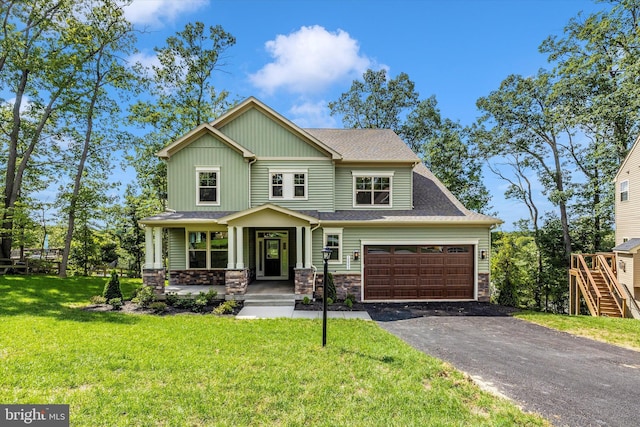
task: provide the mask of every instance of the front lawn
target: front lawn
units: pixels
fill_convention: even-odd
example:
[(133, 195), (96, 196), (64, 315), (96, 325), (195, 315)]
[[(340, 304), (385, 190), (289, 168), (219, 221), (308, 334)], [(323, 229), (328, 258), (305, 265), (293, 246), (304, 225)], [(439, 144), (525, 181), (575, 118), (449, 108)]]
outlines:
[[(74, 307), (87, 303), (92, 295), (100, 294), (106, 279), (1, 276), (0, 284), (0, 403), (70, 403), (71, 426), (184, 425), (316, 425), (443, 426), (548, 425), (543, 419), (523, 413), (512, 404), (483, 392), (452, 368), (413, 349), (372, 322), (330, 319), (328, 327), (328, 347), (321, 348), (321, 321), (285, 319), (250, 321), (224, 317), (191, 314), (172, 316), (135, 315), (113, 312), (87, 312)], [(123, 290), (126, 297), (140, 281), (122, 279)]]
[(575, 316), (559, 315), (536, 312), (522, 312), (515, 314), (515, 317), (558, 330), (581, 336), (640, 351), (640, 321), (633, 319), (626, 319), (602, 317), (584, 316)]

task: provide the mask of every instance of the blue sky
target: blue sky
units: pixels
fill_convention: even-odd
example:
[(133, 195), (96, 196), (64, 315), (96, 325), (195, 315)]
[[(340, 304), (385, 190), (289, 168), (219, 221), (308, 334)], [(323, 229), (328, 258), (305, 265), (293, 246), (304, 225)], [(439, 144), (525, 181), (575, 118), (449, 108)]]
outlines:
[[(236, 37), (238, 43), (227, 51), (224, 70), (215, 76), (214, 87), (227, 90), (237, 99), (254, 96), (302, 127), (343, 127), (339, 119), (330, 116), (326, 105), (340, 96), (368, 68), (385, 68), (392, 77), (404, 71), (413, 80), (422, 99), (435, 95), (443, 115), (464, 125), (471, 125), (479, 115), (475, 105), (476, 100), (498, 88), (500, 82), (510, 74), (533, 75), (540, 68), (550, 68), (544, 55), (538, 53), (538, 46), (549, 35), (561, 35), (565, 25), (582, 10), (587, 15), (607, 6), (586, 0), (359, 0), (297, 0), (135, 0), (126, 13), (138, 29), (146, 29), (139, 37), (137, 60), (149, 64), (155, 62), (153, 47), (164, 43), (167, 37), (183, 29), (187, 22), (201, 21), (208, 25), (219, 25)], [(527, 215), (525, 207), (503, 197), (505, 185), (486, 171), (485, 177), (492, 196), (492, 203), (500, 218), (505, 221), (504, 229), (510, 229), (513, 222)]]

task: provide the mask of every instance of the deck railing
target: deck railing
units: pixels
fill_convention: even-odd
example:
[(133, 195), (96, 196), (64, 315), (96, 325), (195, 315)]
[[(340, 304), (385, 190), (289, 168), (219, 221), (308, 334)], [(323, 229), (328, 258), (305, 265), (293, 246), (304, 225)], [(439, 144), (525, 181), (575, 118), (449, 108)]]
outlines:
[[(572, 254), (571, 259), (570, 280), (570, 314), (579, 314), (580, 295), (582, 295), (591, 315), (596, 316), (602, 315), (602, 304), (604, 297), (608, 302), (607, 313), (611, 313), (611, 301), (615, 303), (615, 308), (622, 317), (629, 317), (629, 310), (628, 301), (632, 301), (622, 285), (618, 283), (616, 275), (616, 265), (615, 254), (609, 253), (599, 253), (595, 254)], [(594, 275), (598, 276), (607, 287), (607, 295), (603, 295), (598, 288)], [(638, 309), (636, 304), (632, 309)]]

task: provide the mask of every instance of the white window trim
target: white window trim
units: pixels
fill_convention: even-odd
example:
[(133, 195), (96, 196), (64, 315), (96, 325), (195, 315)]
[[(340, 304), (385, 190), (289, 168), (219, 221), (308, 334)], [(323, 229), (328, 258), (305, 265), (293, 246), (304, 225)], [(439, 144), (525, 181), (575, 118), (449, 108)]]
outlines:
[[(393, 202), (393, 183), (394, 171), (352, 171), (352, 207), (358, 209), (388, 209), (392, 208)], [(359, 177), (388, 177), (390, 189), (389, 190), (389, 204), (384, 205), (370, 204), (366, 205), (356, 204), (356, 178)]]
[[(269, 200), (279, 201), (280, 200), (308, 200), (308, 190), (309, 174), (307, 169), (269, 169), (268, 177), (269, 183)], [(273, 197), (273, 190), (272, 175), (278, 173), (283, 174), (283, 197)], [(295, 194), (294, 174), (304, 174), (305, 178), (304, 189), (304, 197), (296, 197)]]
[[(196, 181), (195, 189), (196, 201), (196, 206), (220, 206), (220, 194), (221, 180), (220, 167), (196, 167), (196, 171), (195, 175)], [(199, 174), (202, 172), (216, 172), (216, 202), (206, 202), (200, 201), (200, 181)]]
[[(629, 181), (628, 179), (620, 182), (619, 192), (620, 202), (624, 202), (629, 201)], [(626, 193), (627, 197), (625, 200), (622, 200), (622, 194), (625, 193)], [(623, 184), (626, 184), (626, 190), (623, 191)]]
[(327, 235), (338, 235), (338, 245), (339, 243), (338, 252), (338, 260), (328, 260), (328, 264), (343, 264), (343, 228), (323, 228), (323, 248), (327, 246)]
[[(221, 229), (199, 228), (186, 228), (185, 231), (185, 270), (211, 270), (211, 254), (210, 256), (211, 248), (211, 233), (218, 232), (228, 232), (228, 228)], [(189, 252), (191, 251), (189, 245), (189, 232), (201, 232), (206, 233), (206, 249), (197, 251), (204, 251), (206, 254), (205, 262), (207, 267), (201, 268), (193, 268), (189, 266)]]

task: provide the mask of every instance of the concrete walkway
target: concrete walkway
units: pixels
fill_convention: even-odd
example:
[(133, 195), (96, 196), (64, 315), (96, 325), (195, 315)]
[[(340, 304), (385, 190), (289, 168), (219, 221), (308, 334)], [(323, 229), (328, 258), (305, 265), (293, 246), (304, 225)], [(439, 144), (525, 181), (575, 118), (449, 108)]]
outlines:
[[(235, 318), (240, 319), (258, 319), (281, 318), (310, 319), (322, 319), (322, 311), (299, 310), (295, 311), (294, 306), (244, 306)], [(372, 320), (366, 311), (327, 311), (327, 318), (332, 319), (353, 319)]]

